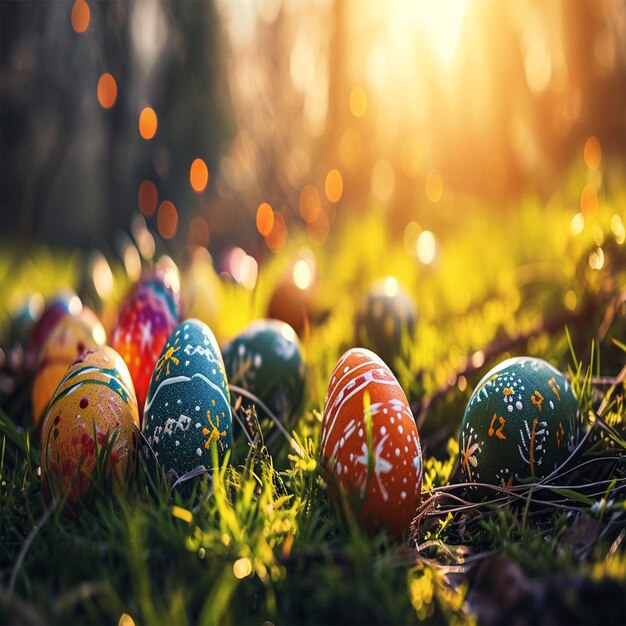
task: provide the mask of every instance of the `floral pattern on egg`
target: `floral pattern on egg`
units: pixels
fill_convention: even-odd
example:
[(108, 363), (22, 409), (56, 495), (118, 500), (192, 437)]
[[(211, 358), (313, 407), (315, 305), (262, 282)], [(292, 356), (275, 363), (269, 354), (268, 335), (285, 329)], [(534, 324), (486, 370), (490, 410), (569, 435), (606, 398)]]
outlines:
[(504, 487), (515, 485), (526, 479), (546, 477), (565, 461), (578, 443), (581, 433), (578, 403), (566, 378), (550, 364), (538, 358), (517, 357), (506, 360), (487, 373), (477, 386), (470, 399), (461, 425), (459, 438), (460, 462), (463, 479), (470, 484), (469, 491), (481, 496), (496, 493), (471, 483), (484, 483)]

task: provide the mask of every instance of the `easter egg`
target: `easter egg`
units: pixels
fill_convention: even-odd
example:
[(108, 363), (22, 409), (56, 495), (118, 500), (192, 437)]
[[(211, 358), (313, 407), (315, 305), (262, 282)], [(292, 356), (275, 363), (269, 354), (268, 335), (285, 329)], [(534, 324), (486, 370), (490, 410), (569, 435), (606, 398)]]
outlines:
[(77, 316), (82, 310), (83, 306), (79, 298), (70, 290), (61, 292), (47, 302), (42, 314), (32, 328), (29, 341), (28, 353), (32, 359), (36, 359), (43, 344), (53, 329), (59, 321), (67, 315)]
[[(517, 357), (506, 360), (487, 373), (476, 387), (467, 406), (460, 430), (460, 463), (464, 481), (470, 483), (485, 483), (501, 486), (510, 486), (532, 477), (541, 478), (547, 476), (566, 460), (579, 441), (580, 427), (578, 403), (566, 378), (545, 360), (529, 357)], [(479, 495), (491, 493), (473, 486), (468, 490)]]
[(74, 317), (68, 315), (56, 325), (45, 342), (40, 352), (35, 371), (32, 392), (32, 405), (34, 422), (37, 426), (41, 421), (47, 406), (68, 368), (79, 355), (86, 349), (104, 345), (106, 341), (106, 332), (95, 314), (89, 309), (83, 308), (80, 314)]
[(306, 320), (311, 320), (313, 313), (314, 291), (314, 282), (306, 285), (296, 283), (292, 275), (286, 275), (276, 286), (270, 298), (267, 311), (268, 317), (283, 321), (291, 326), (298, 334), (302, 334)]
[(166, 473), (178, 477), (201, 466), (212, 467), (211, 444), (215, 441), (220, 462), (231, 445), (231, 435), (232, 423), (229, 391), (222, 357), (216, 339), (207, 325), (195, 319), (188, 319), (177, 326), (167, 341), (156, 364), (150, 383), (145, 405), (142, 430), (158, 462)]
[[(302, 399), (305, 385), (305, 367), (300, 348), (300, 343), (294, 330), (287, 324), (278, 320), (257, 320), (223, 348), (223, 355), (227, 377), (230, 384), (241, 387), (261, 400), (275, 416), (284, 421), (292, 415)], [(257, 415), (263, 415), (263, 406), (257, 405)], [(244, 405), (248, 403), (248, 398), (244, 397)]]
[(107, 470), (112, 472), (116, 484), (122, 487), (135, 459), (138, 442), (137, 428), (139, 423), (137, 404), (129, 372), (123, 360), (112, 348), (106, 346), (83, 352), (68, 369), (50, 402), (42, 429), (41, 449), (42, 479), (43, 492), (46, 502), (50, 501), (50, 485), (60, 495), (67, 493), (69, 505), (86, 494), (93, 476), (97, 457), (96, 452), (109, 454)]
[(371, 347), (385, 362), (392, 365), (394, 361), (401, 353), (403, 336), (410, 335), (414, 332), (416, 317), (415, 305), (410, 297), (400, 286), (394, 276), (390, 276), (373, 284), (369, 292), (357, 311), (355, 323), (357, 341), (361, 344)]
[(418, 431), (405, 394), (389, 368), (378, 356), (366, 349), (352, 348), (341, 357), (331, 375), (323, 414), (321, 447), (326, 473), (331, 484), (342, 490), (361, 522), (370, 530), (382, 525), (395, 535), (400, 535), (410, 524), (419, 503), (423, 470), (422, 456)]
[(120, 354), (128, 366), (134, 385), (137, 396), (141, 418), (148, 388), (154, 368), (163, 347), (178, 322), (174, 307), (174, 302), (168, 298), (151, 283), (147, 284), (140, 283), (131, 293), (121, 311), (117, 325), (112, 335), (111, 344)]

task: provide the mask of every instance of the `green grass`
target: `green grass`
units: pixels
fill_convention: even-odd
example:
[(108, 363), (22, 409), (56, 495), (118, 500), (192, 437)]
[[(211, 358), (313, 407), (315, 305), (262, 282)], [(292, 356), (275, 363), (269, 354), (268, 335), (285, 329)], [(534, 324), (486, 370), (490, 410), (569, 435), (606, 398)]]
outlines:
[[(115, 623), (126, 613), (137, 623), (431, 623), (535, 621), (549, 623), (624, 623), (626, 608), (626, 428), (623, 378), (611, 387), (626, 362), (624, 304), (618, 304), (626, 288), (626, 246), (617, 243), (610, 219), (626, 206), (626, 190), (605, 185), (597, 215), (586, 220), (583, 232), (574, 235), (570, 226), (580, 187), (575, 178), (549, 204), (528, 198), (510, 210), (492, 211), (459, 197), (448, 202), (428, 226), (438, 236), (438, 257), (432, 266), (421, 266), (382, 226), (381, 216), (340, 219), (325, 249), (315, 249), (319, 278), (312, 326), (303, 343), (308, 366), (308, 397), (292, 429), (302, 454), (296, 454), (282, 435), (267, 450), (259, 437), (253, 446), (239, 436), (228, 462), (197, 483), (188, 497), (170, 493), (165, 479), (142, 459), (126, 494), (110, 493), (97, 483), (77, 516), (68, 516), (59, 505), (45, 508), (38, 475), (39, 442), (30, 425), (28, 381), (4, 367), (0, 391), (0, 622)], [(353, 313), (369, 282), (394, 273), (416, 298), (420, 317), (413, 337), (407, 337), (395, 368), (419, 421), (425, 460), (424, 494), (415, 525), (402, 541), (392, 542), (383, 532), (367, 537), (336, 501), (330, 502), (318, 452), (324, 396), (329, 375), (340, 353), (353, 344)], [(513, 503), (495, 492), (493, 502), (470, 506), (458, 484), (456, 432), (474, 385), (489, 367), (515, 353), (544, 357), (569, 374), (589, 431), (572, 471), (549, 483), (521, 486)], [(208, 309), (207, 298), (197, 298), (189, 313), (210, 322), (220, 340), (233, 335), (253, 317), (263, 316), (272, 288), (305, 242), (297, 237), (286, 250), (264, 264), (254, 293), (229, 284), (216, 287), (217, 311)], [(36, 253), (8, 280), (9, 257), (0, 258), (0, 281), (10, 303), (17, 301), (27, 286), (51, 293), (61, 280), (77, 281), (71, 259)], [(602, 270), (591, 269), (588, 258), (601, 244), (606, 258)], [(108, 306), (115, 307), (125, 289), (121, 279)]]

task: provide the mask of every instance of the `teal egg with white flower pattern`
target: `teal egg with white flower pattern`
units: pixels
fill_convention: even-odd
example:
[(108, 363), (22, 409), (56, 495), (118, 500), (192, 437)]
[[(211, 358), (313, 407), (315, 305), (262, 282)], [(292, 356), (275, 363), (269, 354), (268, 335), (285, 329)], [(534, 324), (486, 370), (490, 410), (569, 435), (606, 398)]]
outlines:
[(189, 319), (176, 326), (163, 348), (152, 375), (145, 404), (142, 431), (156, 459), (165, 472), (175, 479), (199, 467), (212, 468), (212, 446), (215, 442), (220, 463), (231, 445), (232, 422), (229, 389), (222, 356), (216, 340), (208, 326), (199, 320)]
[(461, 426), (459, 440), (460, 463), (463, 480), (470, 484), (469, 492), (477, 495), (498, 494), (494, 491), (479, 488), (477, 482), (509, 488), (528, 479), (541, 479), (547, 477), (563, 464), (580, 441), (581, 427), (578, 402), (565, 376), (546, 361), (531, 357), (517, 357), (506, 360), (488, 372), (478, 384), (469, 401)]
[[(304, 395), (306, 370), (298, 338), (293, 328), (284, 322), (272, 319), (256, 320), (222, 349), (229, 384), (247, 391), (251, 396), (244, 395), (244, 404), (254, 403), (259, 416), (265, 415), (263, 404), (283, 422), (289, 419), (301, 404)], [(261, 401), (256, 403), (252, 396)]]

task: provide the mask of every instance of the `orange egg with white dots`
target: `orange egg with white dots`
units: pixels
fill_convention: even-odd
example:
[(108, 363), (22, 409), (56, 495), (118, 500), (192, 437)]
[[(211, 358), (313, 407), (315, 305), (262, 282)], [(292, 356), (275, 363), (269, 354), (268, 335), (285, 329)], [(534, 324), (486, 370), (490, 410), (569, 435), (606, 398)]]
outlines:
[(389, 368), (377, 355), (367, 349), (353, 348), (341, 357), (331, 375), (323, 414), (321, 447), (324, 465), (329, 484), (331, 497), (336, 497), (340, 491), (353, 512), (367, 530), (374, 530), (382, 526), (395, 536), (399, 536), (409, 527), (419, 504), (423, 471), (423, 460), (417, 427), (405, 394)]

